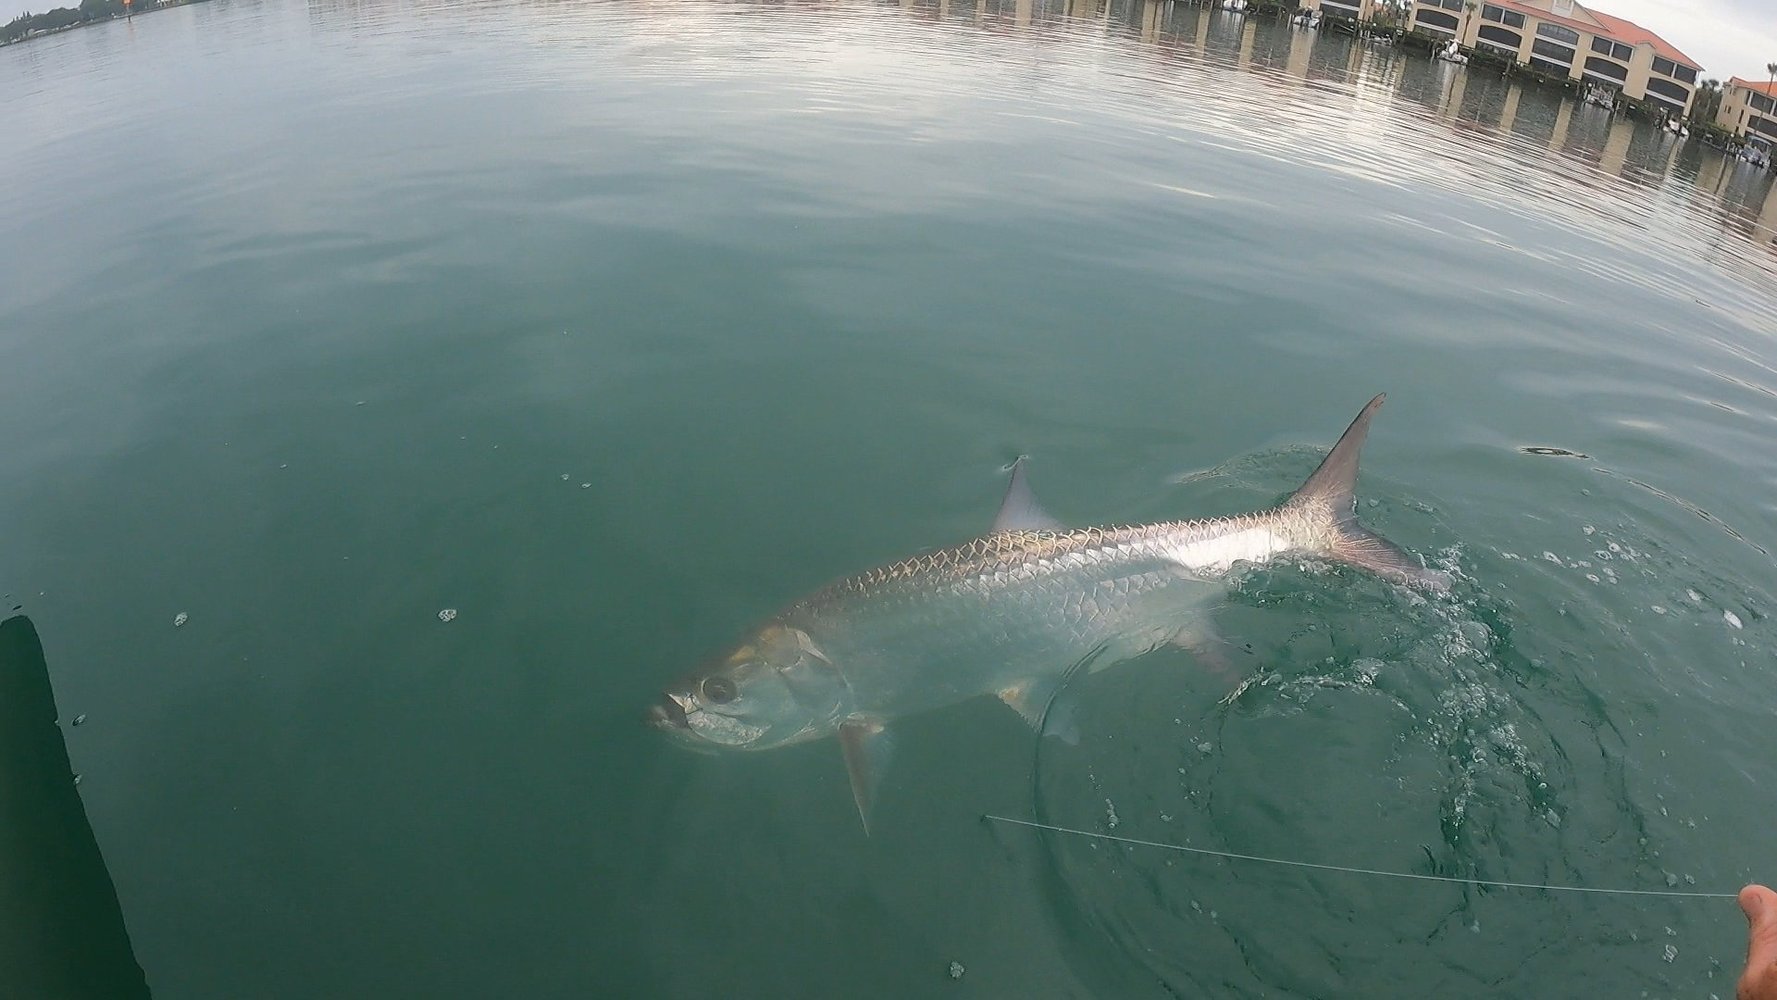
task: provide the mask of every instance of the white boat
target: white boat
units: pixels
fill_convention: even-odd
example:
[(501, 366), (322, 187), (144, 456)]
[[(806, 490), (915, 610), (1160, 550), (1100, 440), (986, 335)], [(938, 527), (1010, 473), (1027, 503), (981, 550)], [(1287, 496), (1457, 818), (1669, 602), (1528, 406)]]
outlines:
[(1457, 42), (1453, 38), (1434, 52), (1435, 58), (1451, 62), (1459, 65), (1468, 63), (1468, 56), (1462, 53)]
[(1594, 84), (1588, 84), (1583, 95), (1583, 101), (1587, 104), (1607, 109), (1614, 109), (1615, 100), (1613, 92), (1607, 88)]
[(1247, 0), (1221, 0), (1219, 5), (1221, 10), (1240, 13), (1244, 13), (1247, 9), (1248, 5)]

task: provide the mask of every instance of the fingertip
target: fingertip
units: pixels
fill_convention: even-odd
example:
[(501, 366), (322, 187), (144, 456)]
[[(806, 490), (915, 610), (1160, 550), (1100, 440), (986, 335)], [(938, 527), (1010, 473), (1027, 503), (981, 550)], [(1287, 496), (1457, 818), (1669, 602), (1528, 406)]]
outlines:
[(1737, 901), (1749, 921), (1757, 921), (1771, 911), (1772, 904), (1777, 901), (1777, 892), (1761, 884), (1754, 883), (1744, 886), (1738, 894)]

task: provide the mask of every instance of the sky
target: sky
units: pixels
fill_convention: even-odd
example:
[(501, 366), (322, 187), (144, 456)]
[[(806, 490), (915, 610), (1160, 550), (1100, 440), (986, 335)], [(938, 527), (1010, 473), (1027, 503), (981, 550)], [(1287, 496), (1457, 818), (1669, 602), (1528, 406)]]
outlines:
[(1777, 61), (1777, 0), (1598, 0), (1592, 3), (1580, 0), (1581, 6), (1590, 6), (1636, 23), (1654, 32), (1702, 65), (1703, 77), (1725, 81), (1732, 76), (1761, 81), (1768, 79), (1765, 64)]
[[(1597, 0), (1591, 3), (1581, 0), (1582, 6), (1594, 6), (1610, 14), (1631, 20), (1657, 33), (1702, 65), (1703, 77), (1727, 80), (1731, 75), (1751, 79), (1766, 79), (1765, 64), (1777, 60), (1777, 0)], [(40, 11), (59, 6), (78, 6), (78, 0), (0, 0), (0, 23), (26, 11)]]

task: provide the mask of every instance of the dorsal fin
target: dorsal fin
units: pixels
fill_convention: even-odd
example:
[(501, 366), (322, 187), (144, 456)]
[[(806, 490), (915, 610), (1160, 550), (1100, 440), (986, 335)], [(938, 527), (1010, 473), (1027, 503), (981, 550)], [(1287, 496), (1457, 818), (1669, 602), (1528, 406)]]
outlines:
[(1313, 503), (1324, 503), (1341, 523), (1353, 517), (1355, 502), (1355, 487), (1361, 451), (1373, 416), (1386, 399), (1385, 394), (1378, 394), (1363, 408), (1316, 470), (1290, 498), (1287, 505), (1296, 506)]
[(1065, 531), (1065, 526), (1046, 512), (1036, 500), (1028, 484), (1024, 469), (1026, 459), (1021, 456), (1014, 464), (1006, 493), (991, 529), (992, 533), (1008, 531)]

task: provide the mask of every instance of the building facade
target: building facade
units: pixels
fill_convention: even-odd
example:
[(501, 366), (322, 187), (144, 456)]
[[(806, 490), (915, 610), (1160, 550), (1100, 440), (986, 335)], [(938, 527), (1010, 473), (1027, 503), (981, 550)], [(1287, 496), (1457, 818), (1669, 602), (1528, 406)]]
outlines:
[(1729, 80), (1723, 87), (1721, 105), (1716, 118), (1717, 124), (1732, 131), (1738, 136), (1759, 138), (1768, 143), (1777, 142), (1777, 86), (1769, 82), (1754, 82), (1735, 77)]
[(1414, 0), (1410, 29), (1512, 59), (1537, 71), (1606, 88), (1680, 116), (1689, 112), (1700, 71), (1696, 63), (1662, 38), (1632, 22), (1581, 6), (1572, 0), (1481, 0), (1468, 8), (1462, 0)]
[(1325, 15), (1365, 21), (1372, 20), (1376, 0), (1300, 0), (1299, 7), (1304, 10), (1319, 10)]

